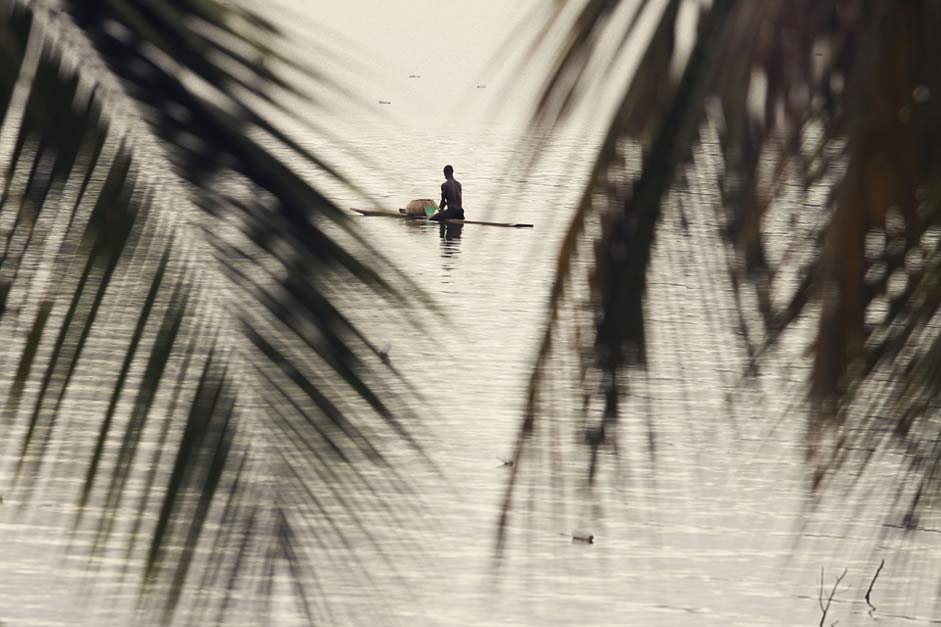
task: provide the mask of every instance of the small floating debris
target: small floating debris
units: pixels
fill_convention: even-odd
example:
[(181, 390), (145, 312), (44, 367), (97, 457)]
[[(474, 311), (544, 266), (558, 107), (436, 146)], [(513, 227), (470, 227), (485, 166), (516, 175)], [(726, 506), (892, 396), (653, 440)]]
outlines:
[(499, 457), (497, 459), (501, 461), (501, 466), (504, 467), (510, 467), (514, 466), (514, 461), (511, 459)]
[(593, 544), (593, 540), (594, 536), (590, 532), (583, 530), (575, 530), (572, 534), (572, 541), (582, 543)]
[(416, 79), (421, 78), (421, 75), (419, 74), (410, 74), (409, 77), (411, 79)]
[(390, 105), (391, 103), (391, 101), (383, 100), (378, 100), (379, 104)]
[(484, 84), (479, 84), (475, 86), (477, 87), (475, 88), (480, 89), (485, 89), (486, 87), (486, 85)]
[(594, 544), (594, 535), (588, 531), (576, 529), (572, 533), (560, 532), (557, 535), (571, 538), (572, 543)]

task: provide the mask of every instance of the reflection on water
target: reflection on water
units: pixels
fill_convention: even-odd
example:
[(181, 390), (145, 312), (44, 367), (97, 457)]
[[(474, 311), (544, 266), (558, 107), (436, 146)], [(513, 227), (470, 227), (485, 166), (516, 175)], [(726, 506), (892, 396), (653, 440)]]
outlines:
[(442, 257), (448, 258), (456, 256), (460, 251), (460, 243), (464, 224), (448, 224), (444, 223), (439, 225), (439, 235), (441, 243), (441, 249)]
[[(592, 489), (586, 487), (586, 467), (556, 465), (553, 447), (538, 448), (518, 471), (551, 476), (557, 500), (543, 482), (525, 486), (511, 522), (509, 548), (494, 572), (494, 530), (509, 469), (493, 462), (507, 455), (516, 434), (532, 351), (543, 327), (545, 298), (552, 283), (556, 249), (581, 182), (578, 175), (559, 177), (569, 163), (591, 163), (584, 155), (593, 145), (581, 139), (561, 140), (545, 152), (539, 166), (528, 175), (527, 203), (517, 206), (499, 192), (505, 165), (513, 156), (514, 140), (474, 135), (452, 147), (467, 156), (460, 168), (466, 193), (495, 200), (474, 219), (535, 223), (532, 231), (468, 225), (470, 236), (458, 238), (439, 226), (440, 253), (446, 259), (447, 281), (436, 280), (441, 269), (429, 265), (428, 233), (421, 229), (396, 230), (384, 222), (362, 222), (371, 237), (385, 238), (406, 262), (406, 272), (433, 293), (454, 325), (445, 350), (428, 350), (418, 336), (399, 341), (396, 360), (423, 376), (446, 372), (447, 387), (429, 392), (437, 440), (430, 444), (434, 457), (457, 487), (454, 496), (430, 480), (425, 492), (431, 512), (441, 513), (445, 528), (435, 540), (437, 582), (415, 577), (413, 589), (420, 590), (423, 625), (775, 625), (818, 624), (820, 568), (825, 568), (826, 590), (844, 567), (850, 570), (826, 620), (855, 625), (869, 620), (864, 592), (883, 556), (899, 570), (880, 574), (880, 619), (890, 624), (932, 625), (936, 558), (914, 566), (919, 547), (935, 546), (927, 532), (903, 542), (886, 536), (882, 519), (870, 508), (849, 523), (845, 508), (851, 499), (828, 500), (808, 519), (802, 423), (791, 414), (805, 374), (801, 369), (772, 369), (757, 391), (739, 389), (743, 369), (735, 331), (720, 310), (732, 292), (721, 279), (728, 271), (714, 247), (721, 237), (706, 178), (696, 181), (698, 196), (684, 196), (682, 212), (665, 215), (648, 281), (651, 290), (649, 375), (631, 390), (617, 461), (608, 453)], [(414, 196), (414, 190), (395, 186), (436, 170), (435, 137), (428, 136), (429, 149), (390, 176), (390, 198)], [(565, 403), (572, 390), (558, 389), (555, 408), (539, 424), (562, 433), (561, 447), (579, 409)], [(594, 534), (594, 545), (572, 545), (570, 535), (577, 528)], [(388, 136), (377, 136), (369, 150), (390, 152), (388, 161), (396, 164)], [(647, 424), (656, 425), (656, 464), (649, 463)], [(401, 336), (402, 329), (390, 324), (378, 332)], [(744, 395), (734, 408), (727, 401), (734, 394)]]
[[(423, 504), (412, 525), (428, 551), (420, 568), (401, 568), (415, 562), (413, 547), (403, 546), (380, 511), (366, 513), (380, 530), (370, 542), (324, 549), (344, 563), (353, 549), (376, 582), (406, 581), (408, 596), (387, 590), (380, 600), (384, 614), (370, 624), (445, 625), (694, 625), (701, 626), (817, 624), (820, 569), (825, 567), (827, 591), (836, 573), (850, 569), (826, 619), (848, 625), (869, 624), (863, 596), (881, 558), (887, 562), (872, 595), (882, 624), (931, 625), (934, 589), (918, 594), (937, 572), (937, 534), (912, 530), (905, 545), (886, 535), (882, 521), (867, 515), (848, 523), (841, 507), (823, 508), (804, 528), (805, 490), (801, 425), (787, 414), (799, 373), (771, 372), (766, 395), (741, 405), (732, 421), (726, 399), (742, 369), (734, 360), (735, 336), (717, 314), (714, 276), (726, 271), (719, 257), (689, 258), (690, 237), (718, 237), (713, 213), (697, 215), (695, 206), (688, 206), (690, 236), (662, 230), (649, 279), (651, 288), (649, 377), (633, 391), (618, 461), (609, 457), (590, 492), (581, 466), (552, 466), (553, 449), (514, 470), (553, 475), (554, 488), (568, 497), (560, 502), (536, 483), (512, 520), (510, 544), (497, 569), (493, 559), (495, 525), (510, 468), (495, 460), (506, 457), (519, 427), (520, 410), (534, 345), (543, 328), (545, 298), (552, 284), (555, 252), (572, 203), (579, 193), (579, 175), (558, 176), (571, 163), (588, 163), (593, 144), (579, 138), (548, 147), (529, 179), (527, 202), (518, 207), (495, 201), (474, 219), (535, 223), (535, 229), (506, 229), (483, 226), (437, 225), (437, 251), (433, 224), (356, 216), (351, 224), (436, 300), (452, 327), (430, 320), (408, 326), (366, 307), (348, 312), (423, 393), (431, 424), (421, 443), (444, 476), (433, 472), (409, 449), (396, 455), (395, 470), (413, 479)], [(0, 620), (12, 624), (94, 624), (76, 600), (78, 586), (89, 577), (79, 564), (62, 570), (52, 557), (69, 545), (60, 525), (44, 524), (26, 532), (0, 509)], [(389, 166), (375, 184), (391, 209), (436, 184), (442, 156), (439, 137), (387, 130), (355, 135), (357, 147)], [(460, 155), (463, 188), (476, 197), (500, 199), (502, 176), (519, 138), (451, 133), (449, 149)], [(329, 601), (360, 621), (335, 620), (333, 624), (365, 624), (374, 592), (356, 588), (328, 567), (319, 575), (331, 585)], [(51, 491), (39, 496), (51, 520), (69, 520), (69, 505)], [(657, 457), (655, 473), (648, 462), (646, 432), (634, 423), (656, 423)], [(577, 411), (560, 402), (546, 428), (570, 424)], [(297, 539), (303, 552), (327, 542), (323, 536), (302, 533)], [(361, 206), (364, 200), (345, 190), (333, 190), (342, 206)], [(571, 544), (574, 528), (593, 533), (596, 544)], [(101, 564), (102, 576), (118, 576), (121, 566), (119, 560)], [(235, 616), (226, 624), (259, 624), (255, 616)], [(667, 261), (684, 267), (680, 274), (661, 271)], [(132, 624), (126, 614), (97, 623)], [(159, 441), (149, 434), (148, 446), (159, 451)], [(410, 146), (409, 159), (403, 159), (400, 146)], [(688, 347), (677, 361), (677, 345)], [(287, 618), (277, 624), (305, 624)]]

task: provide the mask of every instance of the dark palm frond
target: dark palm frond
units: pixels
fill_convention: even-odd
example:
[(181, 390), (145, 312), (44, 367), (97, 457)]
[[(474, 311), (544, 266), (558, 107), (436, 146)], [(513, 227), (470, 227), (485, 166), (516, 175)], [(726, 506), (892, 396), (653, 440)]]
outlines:
[[(586, 4), (560, 54), (536, 118), (538, 124), (557, 122), (594, 77), (586, 60), (611, 53), (599, 45), (598, 33), (624, 23), (624, 39), (644, 37), (632, 24), (611, 19), (622, 5), (661, 12), (634, 77), (605, 74), (604, 80), (624, 83), (624, 94), (560, 252), (547, 326), (531, 383), (517, 450), (517, 461), (540, 428), (540, 416), (552, 411), (547, 400), (571, 372), (571, 390), (585, 395), (578, 424), (591, 482), (599, 448), (613, 445), (619, 405), (643, 379), (647, 340), (650, 257), (658, 232), (675, 227), (658, 221), (670, 192), (681, 203), (695, 152), (720, 148), (707, 164), (720, 195), (714, 200), (726, 276), (708, 307), (714, 314), (734, 319), (742, 349), (758, 371), (780, 346), (784, 332), (809, 319), (816, 327), (807, 391), (809, 424), (808, 452), (815, 465), (814, 486), (850, 460), (866, 465), (852, 452), (900, 445), (910, 457), (910, 472), (896, 485), (903, 511), (886, 512), (912, 522), (936, 505), (941, 479), (937, 464), (937, 387), (930, 382), (937, 371), (937, 273), (939, 164), (936, 142), (941, 120), (938, 78), (932, 68), (939, 45), (931, 33), (941, 22), (936, 3), (879, 1), (666, 3), (665, 8), (613, 1)], [(691, 10), (700, 13), (691, 51), (676, 82), (668, 70), (677, 63), (676, 33)], [(503, 525), (513, 502), (515, 473), (504, 506)], [(637, 172), (627, 165), (638, 150), (643, 155)], [(578, 357), (577, 369), (565, 366), (570, 351)], [(690, 255), (704, 255), (689, 238)], [(588, 265), (587, 282), (575, 272)]]
[[(0, 335), (5, 369), (0, 381), (4, 437), (17, 491), (6, 499), (28, 508), (41, 484), (74, 498), (73, 541), (92, 560), (119, 549), (127, 559), (122, 579), (142, 585), (141, 611), (157, 610), (160, 621), (193, 620), (205, 610), (223, 616), (266, 572), (293, 576), (299, 614), (313, 620), (330, 611), (321, 564), (333, 560), (334, 545), (353, 547), (349, 534), (371, 538), (374, 526), (402, 525), (416, 494), (384, 454), (385, 442), (396, 440), (420, 452), (400, 381), (381, 362), (374, 346), (337, 302), (338, 286), (400, 307), (406, 299), (375, 267), (391, 266), (350, 228), (342, 213), (284, 160), (340, 178), (337, 172), (267, 120), (294, 110), (284, 99), (317, 97), (284, 77), (284, 69), (299, 74), (318, 91), (341, 93), (334, 80), (278, 51), (278, 29), (252, 11), (211, 0), (63, 2), (57, 6), (0, 0), (0, 234)], [(317, 536), (320, 549), (303, 550), (295, 544), (299, 533)], [(339, 245), (331, 228), (345, 231), (354, 248)], [(351, 581), (369, 585), (366, 569), (355, 569)], [(362, 463), (383, 467), (378, 476), (360, 470)], [(195, 581), (211, 582), (214, 590), (195, 590)], [(77, 490), (61, 479), (81, 476)], [(361, 513), (385, 511), (381, 522)]]
[[(661, 11), (626, 96), (617, 109), (618, 124), (622, 129), (622, 135), (647, 136), (656, 128), (655, 119), (669, 102), (675, 81), (669, 76), (676, 42), (676, 26), (682, 1), (670, 1), (663, 7), (655, 7), (647, 0), (631, 3), (609, 0), (595, 0), (585, 4), (567, 32), (568, 36), (559, 48), (554, 67), (543, 87), (543, 94), (537, 104), (533, 122), (538, 126), (553, 126), (569, 115), (589, 91), (596, 72), (607, 74), (615, 71), (616, 65), (636, 39), (647, 35), (640, 32), (641, 21), (657, 8)], [(604, 45), (609, 29), (608, 23), (626, 6), (632, 13), (612, 45)]]
[[(605, 216), (603, 235), (595, 248), (596, 271), (591, 280), (594, 299), (600, 310), (595, 318), (596, 330), (593, 351), (585, 357), (593, 362), (580, 368), (580, 389), (587, 384), (585, 372), (595, 367), (604, 373), (598, 389), (604, 407), (599, 425), (585, 425), (585, 442), (590, 449), (589, 482), (594, 478), (598, 448), (605, 444), (605, 430), (612, 430), (618, 417), (618, 371), (623, 367), (645, 365), (645, 337), (642, 305), (648, 265), (661, 204), (673, 180), (675, 169), (686, 157), (702, 111), (702, 102), (712, 75), (706, 68), (714, 67), (717, 51), (714, 42), (720, 40), (729, 7), (719, 2), (703, 27), (708, 35), (699, 39), (676, 90), (670, 109), (650, 123), (653, 138), (645, 163), (645, 168), (628, 193), (620, 197), (624, 204), (623, 213), (611, 213)], [(542, 405), (540, 395), (544, 365), (552, 356), (554, 327), (576, 248), (578, 235), (583, 229), (587, 213), (593, 208), (593, 194), (608, 160), (613, 159), (618, 140), (636, 127), (634, 107), (642, 96), (639, 90), (628, 90), (619, 116), (605, 142), (593, 173), (592, 188), (585, 193), (563, 246), (550, 306), (550, 321), (541, 346), (530, 389), (523, 426), (516, 444), (515, 461), (519, 462), (528, 439), (533, 435), (536, 417)], [(664, 18), (654, 32), (651, 49), (672, 57), (672, 36), (679, 2), (667, 6)], [(514, 470), (504, 501), (498, 544), (502, 543), (517, 477)], [(655, 52), (644, 59), (659, 68)], [(640, 72), (641, 83), (653, 84)], [(580, 334), (577, 341), (588, 341)]]

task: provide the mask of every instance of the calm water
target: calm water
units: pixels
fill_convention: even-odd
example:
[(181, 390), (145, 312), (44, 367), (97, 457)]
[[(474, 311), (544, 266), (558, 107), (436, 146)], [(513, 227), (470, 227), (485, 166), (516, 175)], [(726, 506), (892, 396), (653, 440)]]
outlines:
[[(584, 488), (585, 465), (576, 458), (556, 469), (567, 488), (561, 500), (526, 466), (507, 547), (499, 560), (493, 556), (496, 524), (509, 470), (499, 461), (511, 453), (529, 369), (542, 326), (557, 244), (567, 221), (567, 208), (578, 194), (594, 141), (580, 138), (556, 139), (524, 182), (504, 178), (521, 145), (513, 134), (460, 132), (446, 149), (436, 136), (403, 129), (370, 129), (360, 131), (351, 144), (382, 167), (347, 171), (377, 196), (371, 199), (335, 187), (330, 190), (341, 206), (381, 205), (393, 209), (413, 198), (436, 197), (441, 165), (451, 161), (463, 186), (468, 218), (535, 223), (532, 231), (471, 226), (442, 232), (438, 226), (378, 218), (353, 217), (362, 234), (439, 303), (447, 322), (428, 316), (403, 324), (399, 316), (353, 299), (354, 314), (423, 393), (428, 429), (421, 431), (422, 444), (442, 473), (437, 475), (405, 449), (395, 455), (423, 498), (420, 515), (409, 521), (409, 537), (420, 539), (420, 552), (386, 533), (384, 548), (399, 573), (367, 547), (359, 555), (385, 597), (379, 610), (370, 609), (361, 590), (329, 583), (337, 624), (424, 625), (816, 625), (820, 618), (818, 599), (822, 567), (826, 594), (843, 568), (848, 571), (829, 611), (827, 624), (941, 625), (934, 602), (941, 555), (937, 531), (915, 531), (903, 543), (883, 524), (878, 507), (852, 508), (887, 498), (877, 479), (894, 473), (893, 458), (881, 460), (871, 489), (828, 500), (807, 516), (801, 414), (791, 406), (805, 371), (771, 365), (760, 380), (742, 393), (739, 376), (743, 365), (730, 321), (720, 315), (724, 301), (723, 262), (717, 255), (690, 252), (717, 240), (708, 185), (677, 199), (686, 205), (690, 233), (680, 236), (674, 207), (666, 216), (651, 275), (651, 372), (627, 410), (618, 459), (609, 455), (593, 495)], [(53, 489), (42, 490), (24, 522), (9, 499), (0, 509), (0, 619), (3, 625), (129, 624), (128, 589), (92, 608), (85, 598), (89, 580), (113, 577), (121, 563), (104, 561), (89, 575), (82, 560), (62, 557), (70, 539), (63, 531), (73, 510)], [(878, 609), (871, 617), (862, 598), (881, 559), (887, 560), (871, 597)], [(647, 452), (646, 417), (655, 423), (659, 447), (653, 463)], [(596, 544), (574, 544), (566, 534), (577, 528), (591, 531)], [(286, 606), (279, 623), (296, 624), (296, 615)], [(325, 141), (308, 140), (320, 152), (336, 150)], [(251, 616), (234, 616), (231, 624), (253, 624)], [(570, 446), (575, 436), (563, 430), (561, 446)]]

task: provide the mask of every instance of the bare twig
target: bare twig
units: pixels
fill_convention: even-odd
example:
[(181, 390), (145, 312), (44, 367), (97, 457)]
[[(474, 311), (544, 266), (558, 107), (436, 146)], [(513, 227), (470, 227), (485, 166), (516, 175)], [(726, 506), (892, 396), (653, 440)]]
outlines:
[(839, 585), (847, 573), (847, 569), (844, 569), (843, 573), (837, 578), (830, 592), (825, 604), (823, 598), (823, 588), (824, 570), (821, 566), (821, 571), (820, 586), (818, 596), (818, 600), (822, 613), (819, 625), (820, 627), (824, 627), (826, 616), (832, 601), (837, 591)]
[[(822, 612), (823, 612), (825, 617), (826, 610), (823, 604), (823, 589), (824, 569), (825, 568), (821, 567), (821, 571), (819, 588), (818, 593), (818, 603)], [(823, 621), (823, 617), (821, 623), (821, 625)]]
[(877, 609), (873, 605), (870, 600), (870, 596), (875, 583), (884, 565), (885, 561), (884, 558), (880, 564), (873, 577), (866, 593), (865, 598), (867, 605), (873, 610)]

